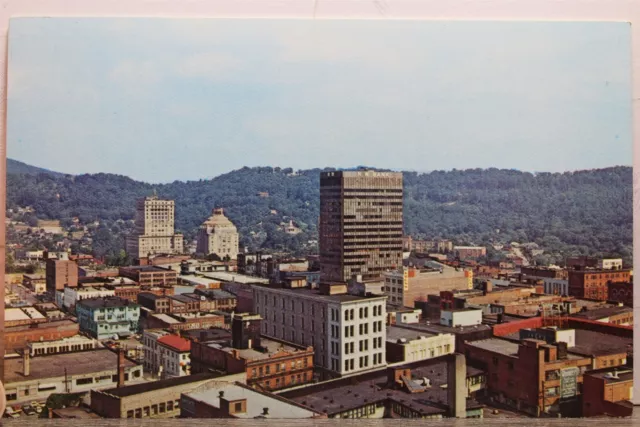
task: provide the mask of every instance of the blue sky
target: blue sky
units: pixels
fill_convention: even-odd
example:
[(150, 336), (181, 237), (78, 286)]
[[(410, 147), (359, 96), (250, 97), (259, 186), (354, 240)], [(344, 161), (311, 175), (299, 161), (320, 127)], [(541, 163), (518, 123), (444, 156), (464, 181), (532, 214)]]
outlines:
[(630, 26), (624, 23), (550, 23), (382, 21), (101, 19), (23, 18), (11, 20), (9, 54), (8, 156), (34, 165), (68, 173), (112, 172), (155, 183), (208, 178), (246, 166), (275, 166), (296, 168), (369, 166), (421, 171), (493, 167), (552, 172), (632, 164), (631, 113)]

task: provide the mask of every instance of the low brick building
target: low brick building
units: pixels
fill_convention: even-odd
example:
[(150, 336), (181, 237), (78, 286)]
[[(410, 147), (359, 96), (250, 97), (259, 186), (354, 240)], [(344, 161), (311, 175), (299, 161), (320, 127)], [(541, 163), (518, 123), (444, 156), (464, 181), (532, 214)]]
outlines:
[(583, 417), (591, 417), (604, 415), (615, 417), (631, 417), (633, 410), (633, 406), (631, 402), (633, 391), (633, 373), (631, 369), (600, 369), (585, 373), (583, 384)]
[(537, 417), (543, 414), (561, 414), (565, 416), (579, 416), (581, 411), (579, 397), (581, 393), (583, 376), (586, 371), (591, 368), (592, 362), (590, 357), (580, 356), (567, 352), (566, 343), (551, 345), (539, 340), (526, 339), (519, 343), (497, 338), (483, 340), (467, 343), (465, 350), (469, 363), (487, 372), (487, 390), (498, 402)]
[(245, 315), (236, 315), (233, 320), (231, 341), (226, 339), (207, 342), (193, 342), (191, 349), (192, 373), (205, 372), (225, 372), (231, 374), (235, 373), (246, 372), (248, 385), (259, 385), (262, 389), (273, 390), (285, 388), (295, 384), (303, 384), (313, 381), (313, 347), (305, 347), (278, 340), (265, 338), (260, 336), (260, 317), (256, 315)]
[(222, 328), (226, 328), (225, 318), (223, 315), (210, 313), (196, 313), (174, 314), (164, 314), (154, 314), (147, 317), (146, 322), (146, 328), (153, 329), (167, 329), (173, 331), (195, 329)]
[(9, 354), (25, 348), (29, 342), (57, 340), (72, 337), (79, 333), (79, 324), (70, 319), (64, 319), (28, 325), (9, 327), (5, 327), (4, 332), (4, 342), (5, 354)]
[(119, 267), (119, 275), (136, 281), (142, 286), (172, 286), (177, 285), (177, 271), (168, 268), (164, 268), (156, 266), (131, 266), (127, 267)]

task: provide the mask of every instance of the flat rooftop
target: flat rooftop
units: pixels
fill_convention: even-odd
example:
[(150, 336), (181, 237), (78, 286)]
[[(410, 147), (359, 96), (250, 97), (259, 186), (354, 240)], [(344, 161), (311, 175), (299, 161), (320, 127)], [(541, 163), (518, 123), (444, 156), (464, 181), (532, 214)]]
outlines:
[(519, 344), (512, 341), (496, 338), (491, 338), (489, 339), (475, 341), (467, 343), (467, 345), (493, 352), (509, 356), (517, 357), (518, 354)]
[(220, 328), (212, 328), (210, 329), (203, 329), (185, 330), (181, 332), (181, 335), (187, 338), (192, 339), (196, 339), (201, 342), (205, 342), (212, 341), (231, 339), (231, 332), (227, 330)]
[(32, 308), (31, 310), (27, 311), (28, 306), (21, 308), (5, 308), (5, 321), (26, 321), (34, 319), (44, 319), (44, 316), (36, 310)]
[(220, 408), (220, 392), (224, 392), (224, 399), (231, 401), (246, 399), (246, 413), (234, 414), (236, 418), (251, 419), (261, 416), (263, 412), (263, 408), (269, 408), (269, 413), (267, 417), (277, 419), (297, 419), (312, 418), (318, 416), (319, 414), (296, 404), (290, 403), (273, 395), (259, 392), (246, 386), (241, 386), (237, 384), (223, 383), (217, 383), (215, 384), (207, 385), (205, 390), (187, 393), (187, 396), (194, 400), (206, 403), (216, 408)]
[[(261, 347), (265, 349), (265, 351), (261, 351), (257, 349), (236, 349), (240, 357), (247, 360), (260, 360), (269, 359), (279, 352), (284, 351), (290, 353), (301, 351), (307, 351), (303, 347), (295, 346), (292, 344), (263, 337), (261, 337), (260, 342)], [(231, 340), (226, 339), (205, 344), (211, 348), (215, 348), (225, 352), (230, 353), (235, 349), (232, 346)]]
[(588, 310), (584, 312), (573, 314), (572, 317), (580, 318), (590, 320), (597, 320), (609, 317), (611, 316), (624, 314), (633, 312), (633, 308), (624, 306), (619, 307), (615, 306), (613, 307), (604, 307)]
[(125, 270), (142, 272), (149, 273), (149, 272), (154, 273), (170, 273), (172, 272), (177, 274), (176, 270), (171, 270), (166, 268), (162, 268), (157, 266), (129, 266), (125, 267), (121, 267), (121, 269)]
[(128, 300), (117, 297), (103, 297), (101, 298), (91, 298), (82, 300), (77, 302), (77, 305), (81, 305), (87, 307), (96, 309), (99, 308), (126, 307), (138, 307), (138, 304), (133, 303)]
[(311, 298), (316, 298), (335, 302), (344, 303), (377, 299), (382, 300), (386, 300), (387, 296), (360, 296), (347, 294), (329, 295), (324, 294), (318, 290), (307, 288), (298, 288), (294, 289), (282, 288), (274, 288), (266, 286), (260, 286), (261, 289), (277, 290), (281, 293), (292, 295), (298, 295)]
[(629, 381), (633, 381), (633, 371), (634, 370), (622, 367), (615, 370), (611, 368), (595, 370), (586, 372), (585, 374), (594, 377), (604, 379), (606, 383), (613, 383)]
[(152, 315), (156, 318), (168, 324), (174, 324), (181, 323), (180, 321), (166, 314), (163, 313), (159, 314)]
[(101, 419), (102, 417), (93, 412), (89, 409), (82, 407), (66, 407), (68, 408), (54, 409), (53, 414), (58, 417), (61, 418), (86, 419)]
[(437, 334), (425, 331), (421, 331), (411, 330), (403, 328), (392, 326), (387, 326), (386, 340), (388, 341), (395, 342), (400, 339), (405, 339), (408, 341), (419, 339), (421, 336), (425, 337), (429, 337), (436, 336)]
[[(592, 331), (583, 329), (575, 329), (575, 347), (568, 347), (568, 352), (584, 356), (596, 356), (610, 354), (621, 354), (626, 352), (630, 352), (633, 342), (632, 338), (626, 338)], [(504, 338), (515, 341), (519, 341), (519, 331), (505, 336)]]
[(75, 321), (71, 319), (63, 319), (61, 320), (57, 320), (38, 323), (30, 325), (25, 325), (11, 326), (5, 327), (5, 332), (15, 332), (23, 330), (44, 329), (53, 328), (53, 329), (66, 326), (77, 325)]
[[(419, 386), (420, 381), (424, 378), (430, 379), (431, 386), (422, 392), (410, 393), (403, 389), (397, 389), (388, 385), (387, 369), (381, 369), (376, 371), (312, 385), (280, 393), (280, 395), (315, 410), (332, 415), (358, 408), (374, 402), (383, 402), (389, 399), (399, 402), (407, 406), (411, 405), (413, 410), (420, 411), (423, 415), (444, 414), (448, 411), (448, 390), (445, 386), (448, 382), (446, 357), (440, 357), (433, 359), (403, 365), (411, 370), (411, 383)], [(482, 407), (473, 400), (467, 398), (467, 409)]]
[[(65, 377), (65, 370), (68, 375), (77, 375), (110, 371), (116, 372), (118, 367), (117, 354), (107, 349), (98, 349), (94, 350), (32, 357), (30, 363), (30, 374), (27, 378), (22, 374), (23, 370), (23, 357), (5, 359), (5, 384), (29, 381), (42, 380), (53, 378)], [(138, 365), (125, 358), (125, 368), (131, 368)]]
[(441, 323), (435, 322), (421, 321), (421, 323), (401, 325), (396, 326), (400, 327), (422, 331), (430, 332), (435, 334), (444, 333), (450, 333), (456, 335), (463, 335), (478, 332), (488, 332), (492, 331), (491, 326), (483, 324), (459, 327), (452, 327), (439, 324)]
[(203, 276), (207, 278), (217, 280), (217, 281), (243, 283), (268, 284), (270, 280), (257, 277), (249, 276), (241, 274), (236, 273), (222, 272), (203, 272)]
[(201, 373), (192, 375), (184, 376), (161, 380), (131, 385), (119, 388), (115, 387), (110, 389), (102, 390), (103, 393), (122, 398), (163, 389), (192, 383), (202, 381), (213, 379), (218, 377), (218, 375), (207, 373)]

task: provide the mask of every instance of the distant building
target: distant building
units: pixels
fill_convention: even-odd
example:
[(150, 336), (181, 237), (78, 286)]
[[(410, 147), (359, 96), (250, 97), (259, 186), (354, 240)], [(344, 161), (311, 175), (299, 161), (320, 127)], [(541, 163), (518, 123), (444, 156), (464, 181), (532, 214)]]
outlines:
[(611, 301), (622, 303), (628, 306), (633, 306), (633, 283), (629, 282), (612, 282), (608, 284), (608, 300)]
[(127, 253), (135, 259), (143, 259), (155, 254), (180, 254), (184, 251), (182, 234), (176, 233), (174, 229), (175, 213), (175, 202), (172, 200), (161, 200), (156, 195), (138, 200), (136, 204), (136, 215), (135, 219), (136, 229), (134, 233), (126, 238), (125, 242)]
[(76, 305), (76, 311), (79, 325), (81, 330), (86, 332), (95, 338), (100, 339), (104, 339), (116, 337), (127, 337), (137, 332), (139, 326), (140, 312), (140, 306), (116, 297), (110, 298), (96, 298), (79, 301)]
[(573, 270), (569, 271), (568, 279), (570, 295), (579, 298), (586, 298), (604, 301), (608, 300), (608, 284), (616, 282), (631, 282), (631, 269), (617, 270), (608, 270), (584, 269), (582, 270)]
[(23, 274), (23, 285), (27, 288), (32, 290), (35, 294), (40, 295), (46, 293), (47, 288), (46, 285), (47, 281), (46, 279), (46, 275), (30, 274)]
[(486, 256), (486, 247), (457, 246), (454, 246), (453, 251), (455, 256), (461, 261), (470, 260), (481, 258)]
[(342, 375), (365, 371), (385, 366), (386, 362), (385, 351), (386, 297), (348, 295), (346, 285), (321, 285), (319, 290), (303, 289), (284, 289), (261, 286), (254, 286), (254, 303), (256, 311), (262, 318), (262, 335), (314, 348), (316, 365), (321, 366), (328, 375)]
[(157, 266), (128, 266), (128, 267), (119, 267), (119, 274), (124, 277), (131, 279), (139, 283), (140, 286), (172, 286), (177, 285), (177, 280), (178, 272), (169, 268), (165, 268)]
[(46, 261), (46, 285), (47, 291), (53, 294), (56, 291), (63, 290), (65, 286), (72, 287), (78, 287), (78, 266), (76, 262), (67, 260), (50, 259)]
[(195, 313), (173, 314), (163, 313), (161, 314), (151, 314), (145, 319), (146, 323), (146, 328), (153, 329), (167, 329), (173, 331), (195, 329), (222, 328), (226, 325), (224, 316), (216, 313)]
[(239, 235), (236, 226), (225, 216), (222, 208), (213, 209), (212, 215), (200, 227), (197, 238), (197, 252), (207, 255), (215, 254), (221, 259), (227, 259), (236, 260), (239, 252)]
[(600, 259), (599, 258), (597, 267), (598, 269), (609, 270), (621, 270), (623, 267), (623, 260), (621, 259)]
[(75, 288), (65, 287), (63, 291), (62, 302), (62, 308), (74, 313), (76, 304), (80, 301), (87, 299), (110, 297), (115, 297), (115, 291), (103, 288), (83, 287), (79, 287)]
[(622, 307), (617, 307), (605, 307), (588, 310), (578, 313), (572, 315), (572, 317), (596, 321), (600, 322), (626, 326), (633, 326), (633, 308), (624, 306)]
[(385, 271), (402, 267), (403, 199), (403, 182), (402, 173), (390, 172), (378, 172), (370, 170), (357, 171), (344, 171), (322, 172), (320, 178), (320, 209), (319, 237), (321, 281), (346, 282), (359, 276), (365, 281), (379, 279)]
[(399, 271), (390, 271), (384, 273), (384, 292), (389, 298), (389, 303), (413, 308), (415, 301), (421, 298), (425, 298), (429, 295), (434, 294), (438, 294), (442, 291), (449, 290), (463, 290), (472, 288), (473, 282), (473, 272), (455, 268), (434, 262), (429, 262), (428, 266), (424, 266), (419, 268), (411, 267), (405, 267)]
[(482, 310), (478, 309), (452, 309), (448, 310), (441, 310), (440, 321), (441, 325), (452, 327), (462, 327), (478, 325), (482, 324)]

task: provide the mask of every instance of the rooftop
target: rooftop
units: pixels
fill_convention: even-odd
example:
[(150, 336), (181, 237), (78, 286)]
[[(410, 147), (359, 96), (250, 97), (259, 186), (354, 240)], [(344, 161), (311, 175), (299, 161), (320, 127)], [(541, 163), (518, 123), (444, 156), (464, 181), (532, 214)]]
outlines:
[[(117, 372), (117, 354), (107, 349), (97, 349), (95, 350), (39, 356), (32, 358), (30, 365), (30, 374), (27, 378), (22, 374), (23, 370), (23, 358), (11, 358), (5, 359), (5, 384), (8, 384), (27, 381), (44, 380), (51, 378), (65, 377), (65, 369), (67, 375), (77, 375), (109, 371)], [(126, 359), (125, 360), (125, 367), (130, 368), (138, 365)]]
[(251, 283), (255, 283), (268, 284), (270, 280), (257, 277), (249, 276), (237, 273), (223, 272), (207, 272), (202, 274), (204, 277), (224, 282)]
[(103, 297), (99, 298), (91, 298), (82, 300), (77, 302), (77, 305), (95, 309), (101, 308), (124, 307), (138, 307), (138, 305), (127, 300), (119, 297)]
[(512, 341), (496, 338), (491, 338), (489, 339), (475, 341), (467, 343), (467, 345), (475, 347), (496, 353), (503, 354), (509, 356), (517, 357), (518, 355), (519, 344)]
[(604, 379), (606, 383), (611, 383), (631, 381), (633, 380), (633, 373), (632, 369), (626, 369), (622, 368), (618, 369), (605, 368), (586, 372), (585, 374), (594, 377)]
[(261, 286), (258, 288), (272, 290), (291, 295), (296, 295), (311, 298), (321, 299), (333, 302), (345, 303), (369, 300), (375, 299), (382, 300), (386, 300), (387, 296), (359, 296), (347, 294), (327, 295), (320, 292), (319, 290), (307, 288), (297, 288), (293, 289), (285, 288), (274, 288), (266, 286)]
[(200, 381), (204, 381), (216, 378), (216, 374), (206, 373), (202, 373), (192, 375), (184, 376), (161, 380), (126, 386), (119, 388), (113, 388), (101, 391), (105, 393), (121, 398), (163, 389), (192, 383)]
[(595, 355), (622, 353), (630, 351), (633, 341), (632, 339), (580, 329), (576, 329), (575, 334), (576, 346), (568, 349), (569, 352), (588, 356)]
[(59, 409), (53, 409), (53, 414), (59, 418), (87, 419), (101, 419), (102, 417), (93, 412), (89, 409), (83, 407), (76, 406), (72, 407), (68, 407)]
[(403, 328), (392, 326), (387, 326), (386, 340), (388, 341), (395, 342), (400, 339), (413, 340), (419, 339), (421, 337), (430, 337), (438, 335), (436, 334), (425, 331), (421, 331), (411, 330)]
[(253, 349), (233, 349), (230, 339), (226, 339), (207, 343), (206, 345), (211, 348), (215, 348), (228, 353), (234, 352), (234, 350), (238, 352), (239, 357), (249, 361), (256, 360), (262, 360), (271, 358), (281, 352), (292, 353), (300, 351), (307, 351), (302, 347), (293, 345), (293, 344), (262, 337), (260, 340), (261, 349), (251, 348)]
[(50, 328), (57, 328), (66, 326), (77, 325), (75, 321), (71, 319), (64, 319), (60, 320), (57, 320), (38, 323), (30, 325), (9, 326), (5, 327), (5, 332), (15, 332), (23, 330), (28, 330)]
[(630, 313), (634, 312), (632, 308), (624, 306), (615, 306), (611, 307), (607, 307), (597, 308), (574, 314), (571, 316), (574, 317), (581, 318), (591, 320), (597, 320), (620, 314)]
[(173, 334), (169, 334), (162, 337), (158, 339), (158, 343), (162, 344), (175, 350), (179, 352), (186, 352), (190, 351), (191, 347), (191, 341), (187, 339)]
[(120, 267), (123, 269), (133, 271), (145, 272), (145, 273), (149, 272), (153, 272), (162, 273), (171, 272), (176, 273), (175, 271), (170, 269), (158, 267), (159, 266), (128, 266), (126, 267)]
[(45, 317), (38, 311), (32, 307), (25, 307), (21, 308), (5, 308), (5, 321), (16, 321), (38, 319), (44, 319)]
[(230, 339), (231, 335), (230, 331), (220, 328), (212, 328), (210, 329), (202, 329), (188, 330), (182, 331), (181, 335), (187, 338), (192, 340), (196, 340), (201, 342), (205, 342), (217, 340)]
[[(361, 407), (374, 402), (381, 402), (390, 399), (411, 407), (416, 411), (420, 411), (425, 415), (446, 413), (448, 408), (448, 388), (443, 388), (448, 382), (446, 357), (439, 357), (434, 359), (414, 363), (402, 366), (411, 369), (412, 384), (427, 377), (432, 385), (423, 392), (409, 393), (405, 390), (392, 387), (388, 383), (387, 369), (381, 369), (376, 371), (312, 385), (280, 393), (284, 397), (321, 412), (326, 412), (329, 416)], [(467, 399), (467, 408), (480, 407), (475, 401)]]
[(211, 299), (217, 300), (218, 299), (235, 299), (236, 297), (235, 295), (229, 292), (219, 289), (200, 289), (198, 293), (188, 293), (182, 294), (194, 298), (200, 298), (201, 295), (204, 295)]
[(166, 314), (162, 313), (163, 314), (158, 314), (152, 315), (156, 318), (168, 324), (174, 324), (181, 323), (180, 321)]
[(450, 333), (456, 335), (464, 335), (479, 332), (488, 332), (492, 331), (491, 326), (483, 324), (469, 326), (457, 327), (446, 326), (441, 324), (428, 321), (422, 321), (416, 324), (396, 325), (399, 327), (429, 332), (436, 334), (441, 333)]
[(223, 392), (223, 399), (230, 401), (242, 400), (246, 399), (246, 408), (247, 412), (233, 414), (237, 418), (245, 418), (247, 419), (260, 417), (263, 413), (263, 408), (268, 408), (269, 412), (267, 417), (279, 419), (293, 419), (312, 418), (320, 415), (310, 409), (303, 408), (298, 404), (287, 402), (287, 401), (269, 393), (260, 392), (239, 384), (221, 383), (208, 384), (200, 390), (195, 391), (187, 394), (188, 397), (197, 401), (203, 402), (217, 408), (220, 408), (220, 393)]

